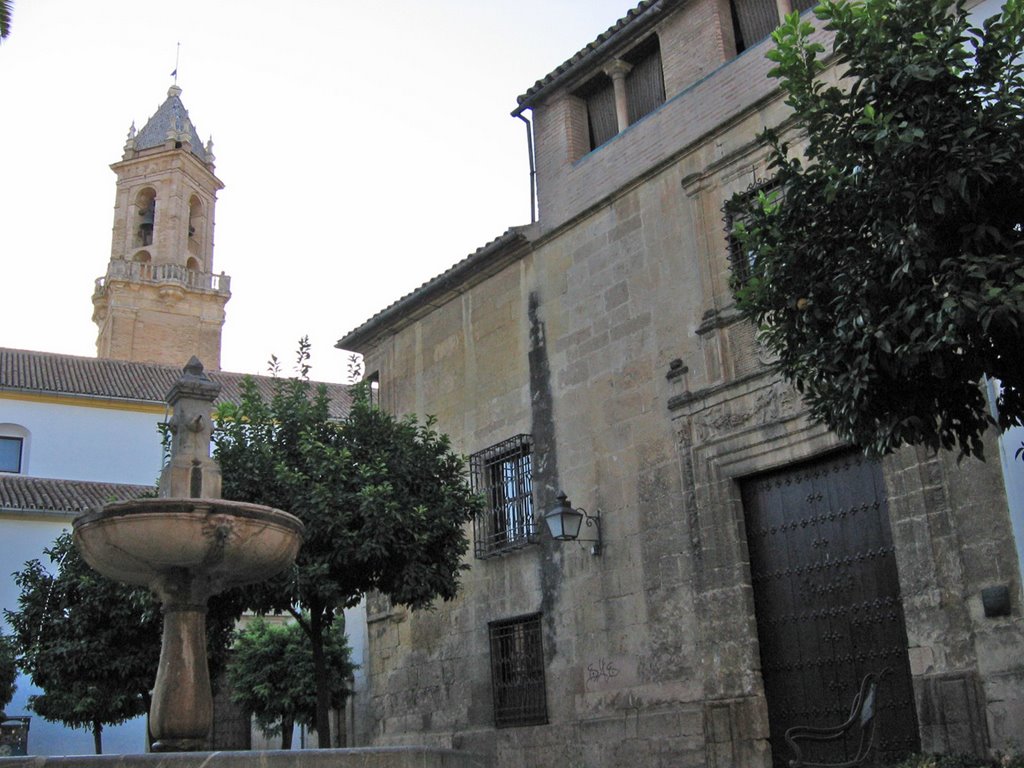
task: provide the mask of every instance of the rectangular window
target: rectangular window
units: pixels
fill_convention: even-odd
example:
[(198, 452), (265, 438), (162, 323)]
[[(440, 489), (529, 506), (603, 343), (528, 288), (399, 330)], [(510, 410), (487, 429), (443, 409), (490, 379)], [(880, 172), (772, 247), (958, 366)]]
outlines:
[(627, 77), (625, 84), (630, 125), (665, 103), (665, 91), (658, 36), (653, 35), (630, 52), (623, 58), (633, 66)]
[(18, 437), (1, 436), (0, 439), (0, 472), (21, 473), (21, 464), (23, 443), (23, 439)]
[(372, 407), (380, 408), (380, 376), (379, 371), (369, 374), (365, 379), (368, 383), (368, 392), (369, 402)]
[(542, 639), (541, 613), (489, 623), (491, 666), (495, 724), (498, 728), (547, 724), (546, 696)]
[[(652, 35), (620, 58), (631, 67), (622, 85), (626, 102), (628, 124), (630, 125), (665, 103), (665, 90), (658, 35)], [(586, 108), (590, 150), (595, 149), (616, 136), (620, 132), (616, 104), (615, 88), (612, 78), (604, 71), (594, 76), (573, 94), (585, 102)]]
[(744, 249), (739, 239), (733, 235), (733, 231), (737, 223), (746, 220), (747, 216), (748, 206), (754, 204), (761, 193), (769, 197), (776, 196), (780, 193), (779, 185), (775, 180), (755, 181), (748, 190), (740, 195), (736, 202), (730, 200), (723, 206), (725, 230), (727, 238), (730, 266), (738, 282), (743, 283), (750, 276), (754, 254)]
[(483, 559), (523, 547), (537, 540), (537, 531), (532, 509), (532, 438), (528, 435), (519, 435), (469, 457), (472, 488), (484, 496), (488, 507), (474, 519), (474, 553), (477, 558)]
[(730, 0), (737, 55), (770, 35), (780, 24), (779, 10), (775, 0)]
[(594, 150), (618, 134), (618, 126), (615, 103), (614, 89), (611, 78), (604, 74), (599, 74), (577, 94), (586, 102), (590, 150)]

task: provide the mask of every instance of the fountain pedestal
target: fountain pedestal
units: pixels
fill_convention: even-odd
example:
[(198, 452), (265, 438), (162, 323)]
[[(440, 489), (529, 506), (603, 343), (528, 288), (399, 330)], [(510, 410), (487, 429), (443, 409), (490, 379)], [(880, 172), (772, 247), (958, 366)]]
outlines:
[(208, 597), (229, 588), (266, 579), (293, 564), (302, 540), (303, 525), (295, 516), (267, 506), (220, 500), (221, 481), (219, 468), (209, 455), (212, 404), (220, 388), (204, 374), (201, 364), (194, 357), (168, 395), (168, 403), (173, 407), (171, 459), (161, 474), (160, 497), (109, 504), (74, 520), (74, 540), (87, 564), (109, 578), (150, 588), (162, 602), (164, 619), (161, 653), (150, 714), (150, 727), (157, 751), (191, 751), (203, 749), (212, 723), (212, 698), (207, 661), (205, 623)]

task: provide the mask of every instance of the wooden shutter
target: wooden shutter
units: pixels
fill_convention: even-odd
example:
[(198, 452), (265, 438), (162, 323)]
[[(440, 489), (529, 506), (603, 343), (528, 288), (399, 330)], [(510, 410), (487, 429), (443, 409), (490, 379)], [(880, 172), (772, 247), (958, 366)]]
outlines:
[(665, 103), (665, 90), (658, 38), (653, 36), (632, 51), (625, 58), (633, 67), (626, 79), (625, 86), (627, 96), (628, 116), (630, 125)]

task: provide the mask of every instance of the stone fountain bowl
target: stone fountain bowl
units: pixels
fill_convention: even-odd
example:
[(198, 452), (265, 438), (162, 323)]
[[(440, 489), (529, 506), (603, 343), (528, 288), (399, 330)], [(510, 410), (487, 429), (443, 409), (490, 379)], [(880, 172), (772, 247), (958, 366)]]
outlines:
[(112, 503), (76, 518), (74, 522), (74, 539), (88, 565), (109, 578), (142, 586), (150, 586), (161, 577), (186, 572), (216, 583), (218, 590), (263, 580), (289, 567), (295, 558), (302, 540), (303, 524), (295, 516), (277, 509), (255, 504), (207, 498), (151, 498)]

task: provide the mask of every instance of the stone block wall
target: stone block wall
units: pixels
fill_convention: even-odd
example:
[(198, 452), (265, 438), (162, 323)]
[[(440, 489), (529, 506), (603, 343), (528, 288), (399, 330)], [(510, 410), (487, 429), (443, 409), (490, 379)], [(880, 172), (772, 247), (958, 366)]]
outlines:
[[(746, 478), (832, 453), (845, 446), (822, 427), (809, 422), (796, 391), (775, 375), (751, 328), (737, 319), (728, 286), (729, 264), (721, 211), (723, 200), (765, 174), (764, 151), (754, 139), (762, 125), (782, 123), (786, 110), (767, 84), (763, 47), (756, 47), (676, 94), (666, 105), (595, 152), (571, 161), (573, 96), (566, 90), (535, 114), (542, 220), (519, 259), (441, 300), (410, 309), (416, 317), (382, 329), (363, 347), (368, 371), (380, 370), (383, 405), (395, 412), (434, 413), (460, 452), (471, 454), (522, 432), (534, 436), (533, 500), (538, 517), (563, 489), (575, 505), (601, 514), (604, 552), (596, 557), (581, 543), (541, 541), (501, 557), (472, 560), (459, 598), (430, 612), (370, 611), (367, 735), (375, 744), (424, 742), (485, 753), (497, 766), (767, 766), (771, 763), (769, 727), (740, 487)], [(1024, 699), (1024, 659), (1019, 580), (997, 462), (981, 466), (909, 450), (886, 460), (884, 474), (904, 607), (922, 747), (980, 750), (1010, 746)], [(548, 724), (494, 728), (488, 622), (540, 612)], [(685, 45), (695, 13), (704, 21), (723, 11), (718, 2), (689, 3), (659, 24), (667, 71), (683, 64), (670, 35)], [(1001, 584), (1013, 594), (1011, 616), (984, 617), (980, 590)], [(729, 41), (712, 35), (701, 43), (725, 51)]]

